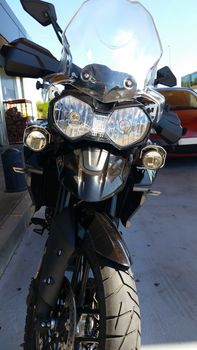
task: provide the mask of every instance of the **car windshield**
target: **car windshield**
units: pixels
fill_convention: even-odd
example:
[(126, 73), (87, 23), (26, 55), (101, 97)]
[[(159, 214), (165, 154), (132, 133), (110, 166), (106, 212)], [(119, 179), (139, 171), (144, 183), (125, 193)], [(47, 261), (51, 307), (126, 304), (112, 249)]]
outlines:
[[(153, 84), (156, 76), (157, 65), (162, 53), (162, 49), (159, 37), (152, 17), (149, 13), (138, 1), (126, 0), (87, 0), (82, 5), (70, 22), (66, 28), (63, 35), (64, 48), (61, 63), (61, 71), (66, 72), (68, 68), (67, 39), (72, 57), (72, 61), (75, 65), (71, 65), (71, 71), (73, 78), (73, 84), (79, 89), (92, 96), (96, 97), (102, 101), (107, 101), (127, 100), (134, 96), (140, 91)], [(78, 71), (73, 70), (77, 65)]]
[(197, 108), (197, 95), (191, 91), (185, 90), (164, 90), (160, 89), (159, 92), (163, 94), (165, 98), (165, 102), (169, 105), (171, 109), (190, 109)]

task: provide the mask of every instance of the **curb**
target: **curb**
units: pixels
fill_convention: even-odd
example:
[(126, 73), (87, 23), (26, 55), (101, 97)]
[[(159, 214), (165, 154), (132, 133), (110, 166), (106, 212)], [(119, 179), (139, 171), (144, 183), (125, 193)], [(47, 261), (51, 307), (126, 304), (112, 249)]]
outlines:
[(0, 226), (0, 278), (1, 278), (15, 251), (22, 239), (26, 229), (28, 227), (31, 217), (33, 216), (34, 208), (28, 193), (26, 194), (19, 203), (8, 218), (3, 222), (2, 226)]

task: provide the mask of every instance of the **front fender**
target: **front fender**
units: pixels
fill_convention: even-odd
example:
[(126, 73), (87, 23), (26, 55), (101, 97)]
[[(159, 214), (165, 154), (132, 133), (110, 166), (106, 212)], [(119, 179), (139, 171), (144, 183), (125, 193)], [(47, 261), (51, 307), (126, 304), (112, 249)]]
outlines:
[(123, 266), (124, 267), (130, 267), (131, 263), (132, 263), (131, 258), (125, 243), (121, 235), (116, 227), (106, 215), (96, 212), (93, 214), (93, 218), (86, 228), (92, 241), (95, 251), (100, 255), (111, 261)]

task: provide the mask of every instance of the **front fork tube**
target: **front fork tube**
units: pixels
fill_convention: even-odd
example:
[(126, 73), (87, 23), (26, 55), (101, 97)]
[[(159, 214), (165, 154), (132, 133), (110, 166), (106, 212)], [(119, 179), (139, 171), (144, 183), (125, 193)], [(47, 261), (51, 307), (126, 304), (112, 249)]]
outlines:
[(68, 194), (65, 190), (64, 186), (60, 184), (60, 189), (55, 213), (50, 230), (50, 233), (46, 245), (46, 249), (37, 278), (37, 296), (36, 311), (38, 319), (47, 319), (48, 313), (51, 307), (54, 307), (62, 284), (67, 264), (75, 249), (76, 223), (75, 225), (74, 215), (71, 209), (66, 204)]

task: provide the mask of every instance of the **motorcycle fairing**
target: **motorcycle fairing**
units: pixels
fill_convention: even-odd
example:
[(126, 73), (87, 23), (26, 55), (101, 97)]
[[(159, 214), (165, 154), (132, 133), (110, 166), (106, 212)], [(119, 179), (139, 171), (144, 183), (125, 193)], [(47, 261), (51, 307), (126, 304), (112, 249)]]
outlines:
[(77, 149), (70, 153), (64, 155), (64, 169), (65, 185), (68, 191), (72, 192), (79, 198), (88, 202), (94, 202), (104, 200), (110, 197), (124, 186), (130, 169), (131, 162), (121, 156), (115, 155), (106, 150), (93, 147), (82, 149)]
[(127, 222), (143, 204), (147, 193), (149, 192), (152, 185), (156, 177), (157, 172), (155, 170), (151, 170), (138, 167), (134, 170), (133, 168), (127, 180), (126, 186), (124, 187), (123, 191), (118, 194), (118, 197), (116, 211), (116, 216), (120, 219), (122, 223), (126, 228)]

